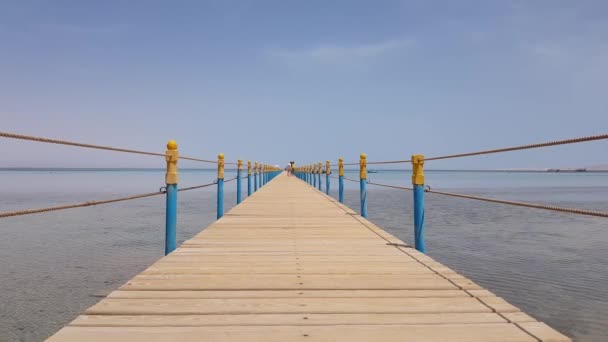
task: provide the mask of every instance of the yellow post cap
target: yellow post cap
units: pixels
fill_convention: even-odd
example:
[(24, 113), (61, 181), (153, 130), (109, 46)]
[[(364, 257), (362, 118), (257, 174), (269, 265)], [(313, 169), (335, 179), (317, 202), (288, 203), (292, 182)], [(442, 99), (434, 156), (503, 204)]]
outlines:
[(219, 153), (218, 155), (218, 159), (224, 159), (224, 154), (223, 153)]
[(170, 150), (177, 150), (178, 146), (177, 142), (174, 140), (169, 140), (167, 144), (167, 149)]
[(424, 155), (412, 155), (411, 159), (413, 171), (412, 174), (412, 184), (415, 185), (424, 185), (425, 180), (424, 171)]
[(366, 159), (366, 154), (365, 153), (361, 153), (360, 156), (361, 159)]

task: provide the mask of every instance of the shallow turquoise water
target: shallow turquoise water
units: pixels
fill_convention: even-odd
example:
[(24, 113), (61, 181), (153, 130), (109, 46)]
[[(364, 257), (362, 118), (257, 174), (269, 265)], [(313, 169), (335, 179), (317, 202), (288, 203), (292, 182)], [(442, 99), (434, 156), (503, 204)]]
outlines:
[[(580, 341), (608, 341), (608, 220), (459, 199), (427, 194), (426, 205), (427, 244), (431, 256), (478, 282), (527, 312)], [(105, 294), (141, 271), (163, 254), (164, 224), (164, 196), (139, 200), (0, 220), (0, 229), (4, 237), (0, 241), (0, 341), (38, 341), (50, 335)], [(0, 171), (0, 211), (64, 204), (155, 191), (163, 185), (164, 170), (102, 171), (46, 171)], [(608, 173), (427, 172), (427, 183), (437, 190), (443, 189), (486, 196), (608, 211)], [(411, 192), (382, 188), (370, 185), (368, 197), (370, 219), (407, 242), (412, 242)], [(178, 239), (183, 242), (215, 219), (215, 188), (210, 188), (179, 193)], [(370, 181), (409, 186), (409, 171), (381, 171), (369, 175)], [(181, 170), (180, 186), (185, 187), (214, 181), (215, 171)], [(355, 209), (359, 207), (357, 182), (346, 182), (346, 204)], [(235, 182), (226, 184), (226, 210), (235, 203)], [(337, 196), (337, 181), (332, 179), (332, 195)], [(356, 178), (358, 172), (347, 172), (347, 177)], [(234, 172), (227, 172), (226, 178), (234, 177)]]

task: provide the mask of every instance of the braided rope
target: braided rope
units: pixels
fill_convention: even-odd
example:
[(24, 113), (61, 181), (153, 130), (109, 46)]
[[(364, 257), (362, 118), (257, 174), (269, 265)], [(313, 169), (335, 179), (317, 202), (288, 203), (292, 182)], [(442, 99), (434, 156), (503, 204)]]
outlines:
[[(30, 136), (24, 135), (5, 132), (0, 132), (0, 137), (14, 139), (24, 140), (47, 143), (80, 147), (87, 148), (104, 150), (122, 152), (146, 155), (158, 156), (165, 157), (165, 154), (161, 153), (157, 153), (121, 148), (89, 144), (47, 138)], [(215, 161), (195, 158), (183, 156), (179, 156), (179, 159), (189, 160), (210, 163), (218, 163)]]
[(577, 143), (598, 140), (608, 139), (608, 134), (601, 134), (603, 135), (598, 135), (582, 137), (577, 138), (560, 140), (548, 142), (533, 144), (524, 145), (512, 147), (496, 149), (467, 153), (448, 155), (436, 157), (428, 158), (424, 158), (425, 161), (445, 159), (478, 155), (497, 153), (511, 151), (529, 149), (545, 147), (559, 145)]
[(554, 206), (540, 204), (503, 200), (495, 199), (484, 197), (454, 193), (438, 191), (427, 189), (426, 192), (443, 195), (462, 198), (502, 204), (506, 204), (516, 206), (540, 209), (562, 212), (575, 214), (608, 218), (608, 212), (603, 212), (587, 210), (583, 209), (571, 208), (566, 208)]
[[(425, 158), (425, 161), (445, 159), (471, 156), (504, 152), (519, 150), (530, 149), (553, 146), (560, 145), (608, 139), (608, 134), (602, 134), (600, 135), (588, 136), (576, 138), (553, 141), (541, 143), (524, 145), (504, 148), (495, 149), (466, 153), (441, 156), (437, 157)], [(387, 161), (367, 162), (368, 165), (375, 164), (388, 164), (407, 163), (411, 163), (411, 160), (394, 160), (392, 161)], [(357, 162), (345, 163), (343, 165), (347, 166), (359, 165), (358, 161)]]
[(383, 187), (398, 189), (405, 190), (413, 190), (413, 188), (409, 187), (405, 187), (392, 185), (379, 183), (371, 182), (368, 181), (368, 184)]
[[(566, 208), (554, 206), (539, 204), (495, 199), (471, 195), (438, 191), (426, 189), (425, 192), (461, 198), (477, 200), (488, 202), (511, 205), (532, 208), (548, 210), (582, 215), (608, 218), (608, 212), (603, 212), (574, 208)], [(379, 183), (369, 182), (368, 180), (368, 184), (384, 187), (403, 190), (413, 190), (413, 188)], [(343, 178), (349, 181), (358, 182), (357, 180), (347, 178)]]
[[(97, 201), (89, 201), (81, 203), (66, 205), (34, 209), (21, 210), (17, 211), (7, 212), (0, 213), (0, 218), (19, 216), (47, 212), (55, 211), (74, 208), (85, 207), (118, 202), (161, 195), (167, 193), (164, 189), (163, 191), (148, 193), (140, 194), (119, 198)], [(216, 184), (215, 182), (202, 185), (178, 189), (178, 192), (185, 191), (207, 187)]]

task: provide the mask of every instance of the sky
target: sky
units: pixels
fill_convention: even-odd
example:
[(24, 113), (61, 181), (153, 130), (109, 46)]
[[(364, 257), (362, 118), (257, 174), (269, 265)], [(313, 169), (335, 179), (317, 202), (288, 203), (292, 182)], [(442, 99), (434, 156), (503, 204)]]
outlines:
[[(486, 1), (336, 1), (53, 1), (0, 1), (0, 131), (151, 151), (164, 152), (167, 140), (176, 139), (181, 154), (212, 160), (222, 151), (228, 161), (243, 159), (283, 165), (292, 160), (299, 164), (344, 158), (348, 162), (356, 162), (361, 151), (367, 153), (369, 161), (409, 159), (412, 154), (434, 156), (546, 141), (608, 132), (608, 1)], [(24, 166), (81, 167), (164, 167), (164, 158), (115, 153), (0, 139), (1, 167)], [(575, 167), (608, 164), (608, 141), (602, 141), (530, 151), (428, 162), (426, 168), (457, 169)], [(181, 167), (209, 167), (198, 163), (183, 161)]]

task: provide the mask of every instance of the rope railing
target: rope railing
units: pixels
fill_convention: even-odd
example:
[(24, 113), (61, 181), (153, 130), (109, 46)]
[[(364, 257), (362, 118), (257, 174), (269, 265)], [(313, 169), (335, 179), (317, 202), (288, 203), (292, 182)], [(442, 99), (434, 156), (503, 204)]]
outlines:
[(368, 181), (367, 184), (383, 187), (396, 189), (405, 190), (413, 190), (413, 188), (411, 187), (406, 187), (394, 185), (379, 183)]
[[(428, 193), (475, 200), (524, 207), (548, 210), (567, 213), (608, 218), (608, 212), (604, 212), (575, 208), (568, 208), (542, 204), (525, 202), (504, 200), (485, 197), (465, 194), (433, 190), (428, 187), (424, 191)], [(410, 191), (414, 188), (372, 182), (368, 181), (367, 184), (383, 187)]]
[(425, 192), (442, 195), (461, 198), (476, 200), (494, 203), (504, 204), (523, 207), (540, 209), (575, 214), (608, 218), (608, 212), (604, 212), (573, 208), (567, 208), (555, 206), (540, 204), (506, 200), (496, 199), (472, 195), (439, 191), (428, 189), (426, 189)]
[[(19, 216), (68, 209), (100, 205), (143, 198), (166, 194), (167, 190), (163, 190), (156, 192), (146, 193), (105, 200), (93, 201), (89, 201), (80, 203), (43, 208), (20, 210), (16, 211), (2, 212), (0, 214), (0, 218)], [(192, 190), (209, 187), (217, 184), (217, 181), (214, 182), (185, 188), (181, 188), (177, 190), (179, 192)], [(237, 179), (237, 177), (235, 177), (225, 181), (226, 183), (231, 182)]]
[[(577, 143), (608, 139), (608, 134), (599, 134), (601, 135), (596, 135), (580, 137), (546, 142), (533, 144), (522, 145), (503, 148), (494, 149), (472, 152), (448, 155), (426, 158), (422, 160), (427, 161), (464, 157), (488, 154), (498, 153), (521, 150), (531, 149)], [(411, 163), (411, 160), (391, 160), (387, 161), (377, 161), (367, 162), (368, 165), (377, 164), (388, 164)], [(351, 162), (342, 164), (348, 166), (359, 165), (359, 162)]]
[[(119, 202), (143, 198), (166, 194), (166, 190), (159, 190), (161, 191), (140, 194), (106, 200), (88, 201), (80, 203), (65, 205), (51, 207), (32, 209), (21, 210), (5, 212), (0, 213), (0, 218), (19, 216), (60, 210), (92, 206)], [(178, 189), (180, 192), (208, 187), (217, 183), (215, 182), (206, 184)]]
[(456, 154), (440, 156), (428, 158), (424, 158), (424, 161), (438, 160), (445, 159), (464, 157), (479, 155), (498, 153), (511, 151), (531, 149), (553, 146), (577, 143), (600, 140), (608, 139), (608, 134), (600, 134), (602, 135), (597, 135), (581, 137), (547, 142), (517, 146), (504, 148), (485, 150), (475, 152)]
[[(383, 161), (371, 162), (367, 162), (368, 165), (379, 164), (392, 164), (407, 163), (411, 163), (411, 160), (394, 160), (390, 161)], [(359, 165), (358, 161), (357, 163), (344, 163), (343, 165), (347, 166), (358, 165)]]
[[(411, 160), (393, 160), (368, 162), (366, 154), (361, 154), (359, 162), (344, 163), (342, 158), (338, 158), (339, 182), (339, 190), (338, 194), (340, 203), (344, 203), (344, 181), (360, 183), (360, 202), (361, 206), (360, 213), (362, 217), (367, 218), (367, 185), (404, 190), (413, 191), (414, 195), (414, 235), (416, 249), (422, 252), (426, 250), (424, 238), (424, 196), (425, 192), (429, 193), (501, 204), (554, 211), (589, 216), (608, 218), (607, 212), (575, 208), (567, 208), (543, 204), (497, 199), (479, 196), (432, 190), (425, 185), (424, 164), (428, 161), (497, 153), (538, 148), (608, 139), (608, 134), (600, 134), (533, 144), (523, 145), (465, 153), (439, 156), (427, 158), (423, 155), (412, 155)], [(399, 163), (412, 163), (412, 187), (408, 187), (372, 182), (368, 178), (367, 166), (371, 164), (396, 164)], [(321, 163), (313, 163), (297, 168), (298, 176), (302, 179), (322, 191), (321, 173), (326, 173), (326, 194), (329, 194), (329, 188), (330, 178), (337, 178), (331, 175), (330, 163), (328, 160), (324, 170)], [(355, 166), (359, 166), (359, 179), (352, 179), (344, 176), (344, 166)]]
[[(86, 148), (121, 152), (145, 155), (166, 157), (164, 153), (160, 153), (143, 151), (123, 148), (90, 144), (76, 142), (56, 139), (45, 138), (5, 132), (0, 132), (0, 137), (12, 139), (24, 140), (38, 142), (71, 146)], [(194, 161), (217, 164), (217, 161), (183, 156), (179, 156), (179, 159)]]
[[(177, 193), (180, 192), (208, 187), (217, 184), (217, 218), (220, 219), (224, 214), (224, 184), (237, 180), (237, 190), (236, 203), (240, 204), (242, 200), (241, 174), (243, 166), (242, 159), (235, 162), (225, 162), (223, 153), (219, 153), (217, 161), (183, 156), (179, 155), (177, 142), (170, 140), (167, 144), (165, 153), (159, 153), (109, 146), (105, 146), (55, 139), (4, 132), (0, 132), (0, 138), (6, 138), (95, 149), (163, 157), (166, 162), (165, 186), (157, 192), (140, 194), (117, 198), (34, 209), (19, 210), (6, 212), (0, 212), (0, 218), (12, 217), (54, 211), (112, 203), (150, 197), (165, 194), (167, 198), (166, 202), (165, 245), (165, 255), (176, 249), (177, 201)], [(217, 164), (217, 180), (211, 183), (178, 189), (178, 160), (189, 160)], [(278, 168), (259, 162), (255, 162), (254, 173), (252, 178), (252, 165), (250, 160), (247, 165), (247, 196), (252, 195), (252, 183), (255, 183), (255, 192), (281, 172)], [(236, 165), (237, 176), (229, 179), (224, 179), (225, 173), (225, 165)]]

